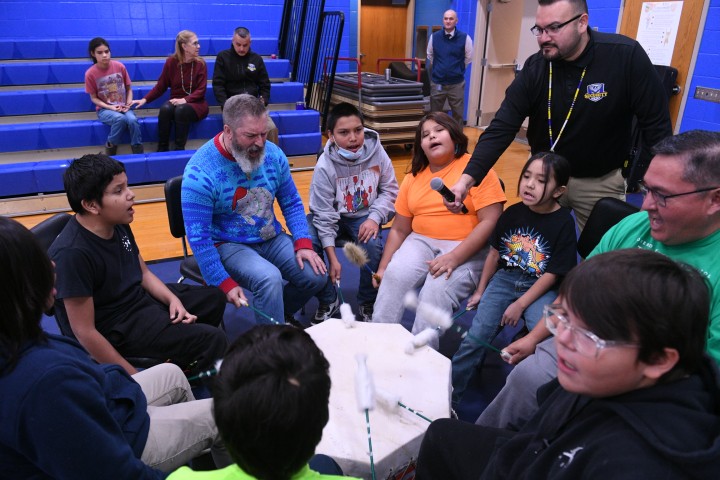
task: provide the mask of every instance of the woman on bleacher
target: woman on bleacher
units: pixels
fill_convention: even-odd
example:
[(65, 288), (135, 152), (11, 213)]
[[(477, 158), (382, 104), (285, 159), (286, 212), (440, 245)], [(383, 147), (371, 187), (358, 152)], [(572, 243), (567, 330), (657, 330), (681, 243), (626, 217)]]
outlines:
[[(422, 119), (417, 127), (410, 173), (403, 179), (395, 204), (396, 213), (376, 274), (381, 280), (372, 318), (373, 323), (400, 323), (404, 311), (403, 298), (408, 291), (421, 287), (419, 301), (449, 313), (458, 308), (461, 302), (471, 295), (477, 285), (488, 250), (487, 242), (503, 209), (506, 199), (497, 175), (492, 169), (479, 185), (472, 188), (465, 202), (467, 210), (465, 214), (453, 214), (444, 206), (442, 195), (431, 188), (431, 181), (438, 177), (444, 185), (454, 185), (471, 157), (467, 152), (468, 139), (457, 122), (444, 112), (431, 112)], [(417, 333), (433, 325), (425, 310), (418, 309), (412, 332)], [(428, 345), (436, 349), (439, 345), (437, 335)]]
[(193, 32), (188, 30), (183, 30), (176, 36), (175, 53), (168, 57), (155, 87), (143, 98), (132, 102), (138, 108), (162, 96), (166, 90), (170, 87), (170, 99), (160, 107), (158, 115), (158, 152), (169, 151), (171, 124), (175, 124), (175, 135), (174, 150), (184, 150), (191, 123), (200, 121), (208, 115), (208, 106), (205, 96), (207, 81), (207, 67), (205, 61), (199, 56), (200, 46), (197, 35)]

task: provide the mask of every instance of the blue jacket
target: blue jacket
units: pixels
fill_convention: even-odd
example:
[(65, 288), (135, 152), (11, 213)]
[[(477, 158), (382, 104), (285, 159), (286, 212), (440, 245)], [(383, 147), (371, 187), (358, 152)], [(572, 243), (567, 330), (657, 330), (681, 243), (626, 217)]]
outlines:
[[(103, 478), (124, 479), (163, 479), (167, 475), (144, 464), (139, 460), (147, 440), (150, 423), (145, 397), (139, 385), (118, 365), (97, 365), (75, 341), (48, 334), (48, 341), (28, 344), (14, 369), (0, 377), (0, 462), (3, 478), (18, 479), (99, 479)], [(5, 365), (3, 358), (0, 362), (0, 372)]]
[(455, 33), (451, 39), (447, 38), (443, 29), (433, 33), (432, 38), (433, 57), (431, 78), (433, 83), (444, 85), (454, 85), (460, 83), (464, 80), (464, 74), (466, 69), (465, 60), (465, 49), (467, 34), (460, 31), (456, 28)]

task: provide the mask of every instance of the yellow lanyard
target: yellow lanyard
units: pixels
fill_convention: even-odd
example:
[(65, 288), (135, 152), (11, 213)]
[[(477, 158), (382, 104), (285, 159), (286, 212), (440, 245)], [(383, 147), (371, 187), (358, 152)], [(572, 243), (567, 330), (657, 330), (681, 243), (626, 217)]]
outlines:
[(569, 110), (558, 135), (557, 139), (553, 142), (552, 123), (551, 105), (552, 91), (552, 74), (553, 76), (552, 62), (549, 62), (549, 75), (548, 98), (548, 105), (547, 109), (550, 146), (550, 152), (553, 152), (565, 128), (570, 117), (577, 99), (583, 79), (585, 75), (587, 67), (584, 68), (581, 75), (580, 80), (577, 87)]

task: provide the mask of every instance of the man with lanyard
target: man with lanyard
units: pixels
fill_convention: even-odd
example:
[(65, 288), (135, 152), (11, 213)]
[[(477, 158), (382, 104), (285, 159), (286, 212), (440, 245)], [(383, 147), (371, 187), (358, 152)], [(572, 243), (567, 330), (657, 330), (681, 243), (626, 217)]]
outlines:
[(531, 29), (538, 41), (541, 50), (527, 59), (523, 68), (506, 92), (506, 96), (494, 119), (481, 136), (465, 172), (451, 190), (456, 194), (456, 203), (445, 203), (451, 211), (458, 213), (469, 188), (481, 180), (513, 140), (525, 118), (529, 117), (527, 136), (532, 153), (549, 150), (565, 156), (571, 164), (571, 177), (566, 194), (561, 198), (561, 204), (574, 210), (579, 227), (583, 227), (590, 211), (598, 199), (608, 196), (624, 199), (625, 189), (621, 169), (631, 150), (631, 122), (636, 115), (644, 145), (651, 146), (672, 134), (666, 94), (651, 62), (639, 43), (624, 36), (590, 31), (586, 0), (539, 0), (535, 25)]
[(453, 10), (447, 10), (443, 15), (443, 29), (432, 34), (429, 40), (426, 53), (428, 62), (432, 63), (431, 82), (431, 111), (443, 111), (446, 99), (452, 111), (452, 117), (463, 127), (464, 121), (465, 69), (472, 60), (473, 46), (471, 36), (455, 28), (458, 22), (457, 13)]

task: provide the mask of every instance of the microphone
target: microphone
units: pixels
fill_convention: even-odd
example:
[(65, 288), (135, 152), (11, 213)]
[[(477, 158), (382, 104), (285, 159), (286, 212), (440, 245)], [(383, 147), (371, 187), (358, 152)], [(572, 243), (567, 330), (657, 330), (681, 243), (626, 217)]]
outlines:
[[(439, 193), (443, 196), (445, 200), (451, 203), (455, 202), (455, 196), (453, 192), (448, 189), (440, 178), (434, 176), (430, 183), (431, 188)], [(469, 213), (467, 208), (463, 203), (462, 208), (462, 213), (465, 214)]]

